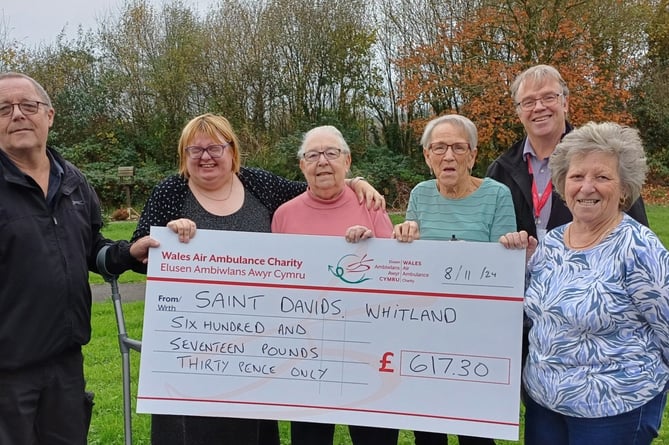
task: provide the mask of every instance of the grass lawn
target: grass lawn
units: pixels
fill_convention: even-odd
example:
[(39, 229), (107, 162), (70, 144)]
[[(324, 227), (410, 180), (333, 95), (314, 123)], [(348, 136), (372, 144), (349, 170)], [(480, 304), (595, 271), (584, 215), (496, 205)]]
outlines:
[(669, 206), (648, 206), (647, 211), (650, 227), (661, 239), (665, 247), (669, 248)]
[[(85, 366), (89, 389), (95, 392), (95, 408), (89, 438), (89, 444), (96, 445), (123, 444), (123, 411), (121, 358), (119, 350), (114, 310), (111, 301), (93, 304), (93, 336), (91, 342), (84, 350), (86, 358)], [(661, 238), (665, 246), (669, 246), (669, 207), (649, 206), (647, 210), (651, 227)], [(123, 304), (128, 334), (134, 338), (141, 338), (144, 302), (132, 302)], [(150, 416), (135, 414), (133, 401), (133, 445), (149, 445)], [(110, 239), (129, 239), (135, 227), (136, 222), (115, 222), (107, 225), (103, 231)], [(660, 435), (653, 444), (669, 445), (669, 408), (665, 413)], [(133, 397), (136, 393), (140, 355), (131, 350)], [(351, 444), (345, 428), (338, 427), (334, 444), (343, 445)], [(131, 272), (127, 272), (120, 277), (120, 282), (130, 282), (143, 281), (145, 276)], [(402, 431), (398, 445), (413, 445), (413, 437), (410, 432)], [(281, 422), (282, 444), (289, 444), (288, 424)], [(498, 445), (523, 444), (519, 442), (497, 441)], [(393, 222), (397, 223), (403, 219), (402, 215), (392, 215)], [(91, 274), (92, 282), (102, 283), (101, 279), (95, 274)], [(449, 444), (457, 444), (457, 439), (451, 437)]]

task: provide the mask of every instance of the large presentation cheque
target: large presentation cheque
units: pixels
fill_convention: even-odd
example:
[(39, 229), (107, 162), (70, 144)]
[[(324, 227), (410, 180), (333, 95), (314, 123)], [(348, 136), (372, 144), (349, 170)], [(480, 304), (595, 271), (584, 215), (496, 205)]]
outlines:
[(291, 420), (364, 425), (451, 433), (518, 440), (521, 350), (525, 251), (508, 251), (497, 243), (419, 241), (407, 244), (387, 239), (369, 239), (353, 245), (338, 237), (198, 230), (191, 242), (183, 245), (169, 229), (153, 227), (150, 234), (162, 244), (150, 252), (147, 280), (137, 412)]

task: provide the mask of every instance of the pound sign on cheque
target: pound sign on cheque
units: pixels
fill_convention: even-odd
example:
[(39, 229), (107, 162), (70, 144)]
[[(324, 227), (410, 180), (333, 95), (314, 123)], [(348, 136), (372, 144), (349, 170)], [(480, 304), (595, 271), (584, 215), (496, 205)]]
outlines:
[(380, 361), (381, 367), (379, 368), (379, 372), (390, 372), (390, 373), (394, 372), (394, 369), (389, 366), (392, 364), (391, 359), (394, 355), (392, 352), (385, 352), (382, 357)]

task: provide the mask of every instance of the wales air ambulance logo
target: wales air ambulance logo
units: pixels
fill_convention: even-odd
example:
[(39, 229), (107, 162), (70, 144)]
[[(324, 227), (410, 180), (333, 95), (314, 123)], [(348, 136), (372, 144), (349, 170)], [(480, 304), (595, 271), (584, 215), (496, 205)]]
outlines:
[(328, 265), (328, 270), (336, 277), (342, 281), (349, 284), (358, 284), (373, 279), (366, 276), (366, 272), (371, 269), (371, 264), (375, 260), (367, 257), (367, 253), (363, 255), (349, 254), (340, 258), (336, 265), (337, 266)]

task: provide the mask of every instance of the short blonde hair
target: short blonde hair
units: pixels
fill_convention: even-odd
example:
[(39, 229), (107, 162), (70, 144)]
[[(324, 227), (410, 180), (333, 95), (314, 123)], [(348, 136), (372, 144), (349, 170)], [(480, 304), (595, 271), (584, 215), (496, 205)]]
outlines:
[(207, 135), (213, 139), (220, 143), (229, 143), (232, 154), (232, 171), (237, 174), (241, 168), (241, 163), (238, 140), (229, 121), (225, 117), (208, 113), (196, 117), (189, 121), (183, 129), (178, 144), (179, 166), (179, 173), (188, 179), (187, 162), (188, 156), (185, 150), (198, 135)]

